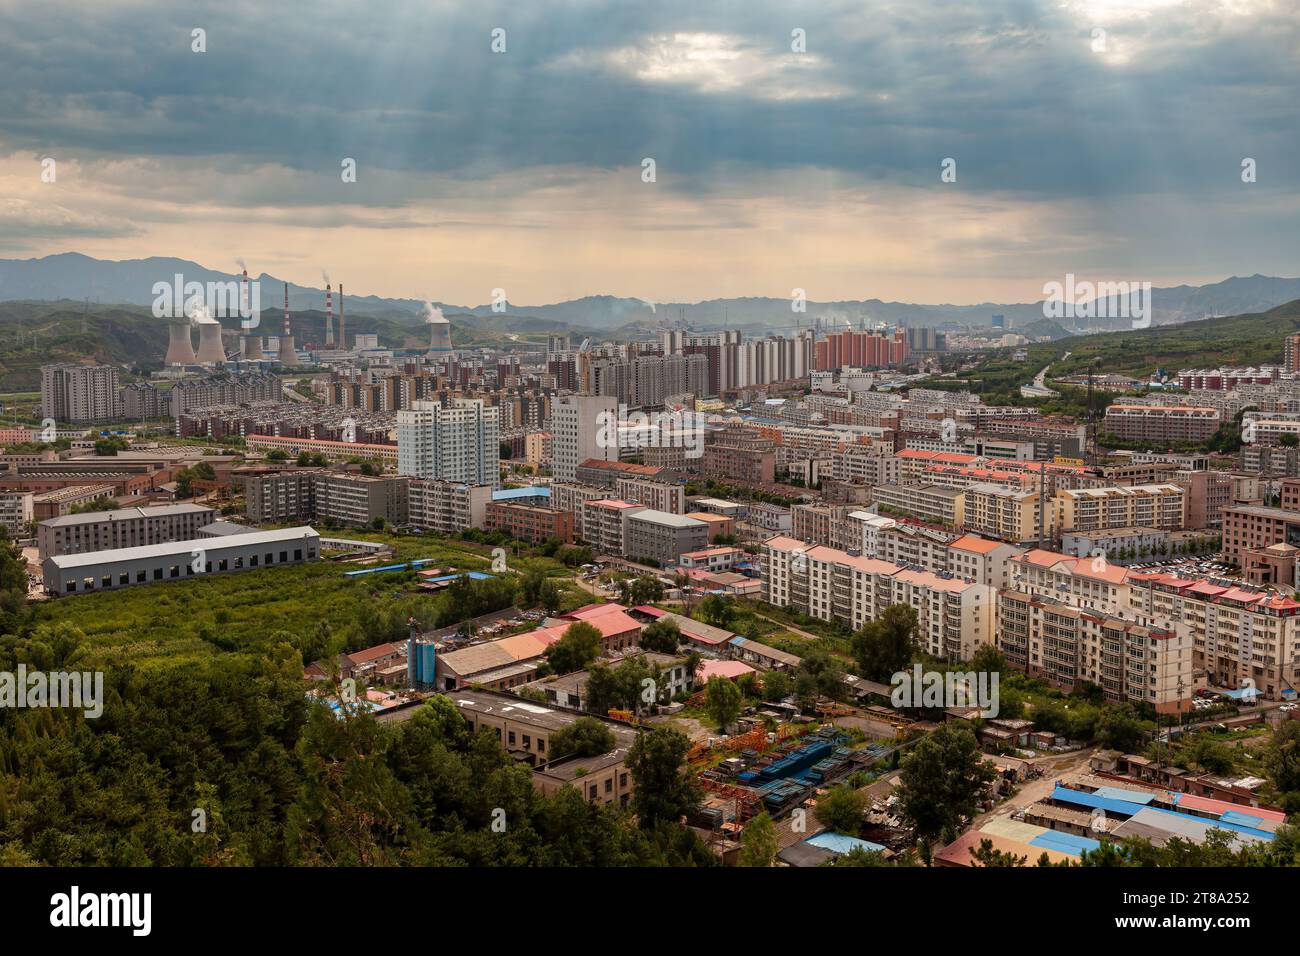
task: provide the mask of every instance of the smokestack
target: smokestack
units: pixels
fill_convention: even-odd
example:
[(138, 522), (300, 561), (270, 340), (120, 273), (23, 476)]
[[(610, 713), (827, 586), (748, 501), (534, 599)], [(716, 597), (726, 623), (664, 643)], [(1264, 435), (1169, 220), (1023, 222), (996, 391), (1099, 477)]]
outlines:
[(333, 320), (333, 304), (331, 285), (327, 281), (326, 292), (325, 343), (327, 348), (334, 348)]
[(339, 307), (338, 346), (343, 349), (347, 348), (346, 342), (344, 308), (344, 295), (342, 282), (339, 286)]
[(287, 281), (284, 285), (284, 313), (283, 330), (279, 340), (279, 353), (278, 358), (279, 364), (285, 367), (295, 367), (298, 362), (293, 336), (291, 332), (288, 291)]
[(169, 366), (180, 366), (196, 364), (196, 357), (193, 347), (189, 319), (169, 323), (169, 343), (164, 363)]
[(213, 365), (224, 363), (226, 358), (221, 339), (221, 326), (217, 321), (210, 319), (199, 322), (199, 347), (197, 355), (198, 364)]

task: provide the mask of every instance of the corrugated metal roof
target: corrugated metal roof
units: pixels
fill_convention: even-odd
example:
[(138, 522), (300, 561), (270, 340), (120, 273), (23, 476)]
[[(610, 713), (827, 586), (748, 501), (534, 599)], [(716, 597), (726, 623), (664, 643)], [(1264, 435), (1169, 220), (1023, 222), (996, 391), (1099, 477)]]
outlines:
[(59, 569), (97, 566), (102, 564), (181, 555), (188, 557), (194, 550), (201, 550), (210, 555), (227, 550), (243, 549), (250, 545), (275, 544), (320, 537), (309, 525), (291, 528), (266, 531), (256, 531), (224, 538), (202, 538), (126, 548), (57, 556), (45, 559)]

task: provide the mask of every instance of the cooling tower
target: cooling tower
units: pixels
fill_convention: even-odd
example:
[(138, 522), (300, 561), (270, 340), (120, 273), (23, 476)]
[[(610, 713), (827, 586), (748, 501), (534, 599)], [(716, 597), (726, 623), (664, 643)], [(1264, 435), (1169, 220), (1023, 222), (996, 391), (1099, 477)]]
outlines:
[(242, 355), (245, 360), (261, 360), (263, 357), (263, 340), (261, 336), (246, 335), (242, 337)]
[(174, 322), (169, 324), (169, 343), (165, 361), (166, 365), (171, 366), (192, 365), (197, 362), (192, 343), (189, 320), (181, 322)]
[(297, 366), (298, 362), (293, 335), (291, 333), (287, 281), (284, 286), (284, 310), (283, 331), (279, 339), (279, 349), (278, 358), (279, 364), (285, 367), (292, 367)]
[(198, 364), (213, 365), (224, 363), (226, 359), (221, 339), (221, 325), (214, 320), (198, 323), (199, 333), (199, 347), (197, 355)]
[(440, 316), (430, 321), (431, 335), (429, 354), (449, 355), (452, 351), (450, 331), (450, 323)]

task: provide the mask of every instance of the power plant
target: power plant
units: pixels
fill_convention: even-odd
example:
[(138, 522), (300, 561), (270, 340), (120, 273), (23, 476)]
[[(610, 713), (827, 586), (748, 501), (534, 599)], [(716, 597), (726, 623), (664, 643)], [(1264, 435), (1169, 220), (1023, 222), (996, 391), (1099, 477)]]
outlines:
[(430, 346), (428, 351), (429, 355), (444, 355), (449, 356), (452, 351), (450, 331), (450, 324), (441, 311), (430, 302), (426, 301), (425, 306), (425, 322), (431, 326)]
[(191, 332), (191, 324), (188, 318), (183, 317), (169, 322), (169, 343), (164, 363), (169, 366), (179, 366), (194, 365), (197, 361), (192, 343)]
[(199, 330), (199, 346), (196, 358), (198, 364), (214, 366), (226, 362), (226, 357), (221, 338), (221, 324), (212, 315), (206, 306), (200, 304), (195, 306), (191, 314), (192, 319)]
[(288, 288), (287, 281), (284, 285), (284, 309), (283, 330), (279, 340), (279, 349), (278, 360), (280, 365), (287, 367), (297, 366), (298, 360), (293, 336), (291, 331), (290, 320)]

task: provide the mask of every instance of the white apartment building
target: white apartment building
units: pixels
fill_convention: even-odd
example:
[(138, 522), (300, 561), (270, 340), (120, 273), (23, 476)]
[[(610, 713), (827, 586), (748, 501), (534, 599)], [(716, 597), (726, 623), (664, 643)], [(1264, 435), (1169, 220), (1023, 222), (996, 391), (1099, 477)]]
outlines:
[(492, 487), (488, 485), (469, 485), (462, 482), (416, 479), (408, 483), (408, 520), (410, 524), (425, 531), (448, 536), (456, 536), (467, 528), (484, 528), (487, 504), (492, 500)]
[(614, 426), (605, 423), (617, 421), (617, 398), (606, 395), (569, 395), (556, 398), (551, 404), (551, 418), (553, 477), (556, 481), (571, 482), (575, 479), (577, 465), (591, 458), (609, 461), (620, 460), (616, 441), (606, 440), (615, 433)]
[(499, 410), (477, 399), (459, 399), (447, 407), (430, 401), (415, 401), (411, 409), (398, 410), (398, 473), (417, 478), (456, 481), (477, 485), (499, 486)]

